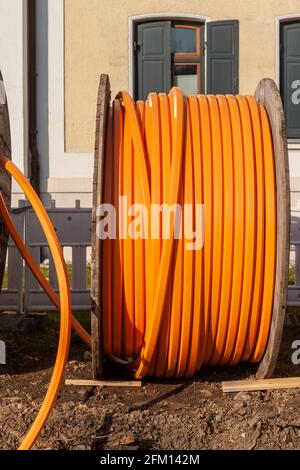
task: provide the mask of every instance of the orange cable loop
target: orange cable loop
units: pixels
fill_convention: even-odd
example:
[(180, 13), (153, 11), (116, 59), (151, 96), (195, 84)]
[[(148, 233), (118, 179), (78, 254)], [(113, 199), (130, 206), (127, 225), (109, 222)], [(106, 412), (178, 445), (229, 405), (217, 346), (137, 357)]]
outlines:
[(32, 448), (39, 436), (48, 418), (55, 403), (63, 378), (69, 351), (71, 327), (72, 324), (80, 336), (89, 344), (90, 337), (74, 318), (71, 321), (71, 309), (70, 288), (65, 264), (62, 251), (55, 231), (48, 215), (42, 203), (34, 190), (26, 178), (14, 164), (6, 156), (0, 156), (0, 165), (14, 178), (21, 188), (32, 206), (40, 222), (52, 255), (57, 274), (60, 297), (59, 299), (50, 285), (41, 274), (32, 257), (28, 249), (24, 244), (15, 227), (1, 195), (0, 200), (0, 208), (2, 216), (16, 244), (36, 278), (49, 297), (60, 311), (61, 315), (60, 333), (57, 354), (54, 368), (49, 386), (46, 395), (36, 418), (30, 429), (19, 448), (21, 450), (28, 450)]

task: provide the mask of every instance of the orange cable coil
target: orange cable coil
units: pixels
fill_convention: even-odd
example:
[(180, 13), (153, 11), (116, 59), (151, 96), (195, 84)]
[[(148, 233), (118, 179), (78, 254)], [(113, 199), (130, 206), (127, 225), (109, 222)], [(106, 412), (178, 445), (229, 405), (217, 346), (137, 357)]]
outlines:
[[(205, 365), (233, 365), (241, 361), (260, 362), (267, 345), (272, 314), (276, 258), (276, 195), (274, 157), (270, 126), (265, 108), (257, 103), (253, 96), (192, 96), (185, 98), (179, 89), (173, 88), (169, 95), (151, 93), (146, 102), (134, 102), (126, 92), (119, 93), (108, 114), (103, 203), (117, 207), (117, 239), (103, 239), (102, 277), (103, 307), (103, 339), (105, 356), (128, 361), (136, 378), (148, 376), (165, 377), (191, 377)], [(142, 225), (157, 229), (158, 237), (133, 239), (125, 235), (133, 219), (122, 213), (118, 204), (120, 196), (127, 198), (127, 204), (142, 204), (150, 211), (153, 204), (190, 205), (191, 213), (182, 216), (181, 239), (175, 239), (175, 222), (171, 222), (170, 237), (164, 237), (165, 221), (162, 216), (157, 227), (152, 227), (153, 219), (142, 218)], [(186, 226), (192, 217), (194, 227), (199, 205), (204, 207), (204, 245), (195, 250), (187, 250)]]
[[(61, 247), (59, 243), (57, 235), (48, 215), (42, 203), (34, 190), (26, 178), (14, 164), (6, 156), (0, 156), (0, 166), (6, 170), (16, 181), (24, 192), (36, 213), (37, 217), (40, 222), (52, 255), (57, 274), (60, 297), (59, 301), (51, 288), (46, 284), (43, 286), (53, 300), (55, 304), (59, 303), (61, 317), (59, 341), (56, 359), (51, 380), (46, 395), (35, 420), (20, 446), (19, 450), (28, 450), (32, 448), (39, 436), (48, 418), (55, 403), (63, 378), (69, 351), (71, 324), (71, 307), (70, 290), (66, 268)], [(8, 212), (2, 197), (1, 196), (0, 201), (1, 214), (21, 251), (29, 264), (33, 263), (31, 267), (37, 269), (26, 247), (22, 246), (22, 242), (19, 237)], [(83, 333), (79, 324), (75, 323), (76, 328), (78, 328), (79, 333)], [(81, 335), (88, 341), (88, 334), (85, 333)], [(42, 285), (42, 279), (40, 279)]]

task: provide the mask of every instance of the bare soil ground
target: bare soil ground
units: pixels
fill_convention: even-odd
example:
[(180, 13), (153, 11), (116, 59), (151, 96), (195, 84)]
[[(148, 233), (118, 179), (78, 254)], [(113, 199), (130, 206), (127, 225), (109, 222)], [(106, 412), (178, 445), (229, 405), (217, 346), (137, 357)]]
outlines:
[[(116, 450), (149, 449), (153, 450), (234, 449), (300, 449), (300, 390), (223, 394), (220, 381), (249, 377), (255, 373), (255, 369), (245, 364), (234, 368), (208, 368), (191, 382), (149, 382), (141, 389), (62, 387), (57, 404), (36, 446), (37, 449), (60, 450)], [(0, 367), (0, 449), (16, 449), (34, 418), (47, 389), (55, 354), (57, 339), (57, 326), (52, 322), (42, 331), (6, 336), (8, 365)], [(66, 372), (66, 378), (91, 378), (91, 364), (85, 347), (77, 338), (73, 338), (69, 361)], [(276, 376), (300, 376), (299, 367), (291, 363), (291, 345), (293, 340), (300, 339), (300, 329), (295, 326), (286, 328)]]

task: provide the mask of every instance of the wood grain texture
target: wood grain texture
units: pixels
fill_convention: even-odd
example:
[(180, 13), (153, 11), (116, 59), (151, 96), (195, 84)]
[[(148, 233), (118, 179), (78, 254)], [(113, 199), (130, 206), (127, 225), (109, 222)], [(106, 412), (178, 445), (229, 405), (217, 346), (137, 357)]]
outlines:
[(91, 269), (91, 323), (92, 345), (92, 362), (93, 376), (95, 380), (102, 378), (103, 372), (103, 356), (102, 333), (101, 302), (102, 297), (101, 288), (101, 261), (102, 257), (101, 250), (101, 243), (96, 233), (97, 226), (99, 222), (99, 218), (97, 215), (97, 211), (103, 199), (103, 168), (106, 140), (106, 135), (107, 117), (110, 104), (110, 84), (108, 75), (101, 75), (99, 85), (97, 106), (96, 125), (95, 151), (94, 160), (93, 197), (92, 228), (91, 226), (92, 240)]
[(223, 382), (222, 385), (222, 389), (224, 393), (228, 393), (248, 391), (261, 391), (265, 390), (288, 389), (293, 389), (300, 388), (300, 377), (295, 377), (291, 378), (279, 378), (260, 380), (246, 380)]
[(256, 100), (264, 105), (268, 114), (272, 133), (274, 152), (276, 176), (277, 210), (277, 247), (276, 270), (275, 284), (272, 319), (268, 342), (265, 354), (257, 370), (257, 379), (263, 379), (272, 376), (276, 365), (282, 339), (284, 321), (286, 310), (288, 283), (289, 263), (290, 241), (290, 186), (288, 152), (284, 112), (281, 98), (276, 84), (270, 79), (264, 79), (259, 84), (255, 93)]
[(78, 386), (99, 387), (124, 387), (137, 388), (142, 387), (142, 382), (140, 381), (119, 381), (101, 380), (103, 381), (97, 380), (83, 380), (71, 379), (65, 381), (65, 385), (70, 386)]
[[(6, 96), (5, 88), (1, 72), (0, 70), (0, 154), (10, 159), (11, 159), (11, 139), (8, 106)], [(0, 289), (1, 291), (4, 275), (9, 233), (7, 229), (0, 215)], [(10, 211), (11, 199), (11, 178), (6, 171), (1, 168), (0, 171), (0, 189), (6, 205)]]

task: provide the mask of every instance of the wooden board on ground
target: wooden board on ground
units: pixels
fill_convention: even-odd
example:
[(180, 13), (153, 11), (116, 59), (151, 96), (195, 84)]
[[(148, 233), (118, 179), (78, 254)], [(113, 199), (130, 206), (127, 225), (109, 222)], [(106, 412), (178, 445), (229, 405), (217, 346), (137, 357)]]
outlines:
[(103, 169), (106, 140), (106, 134), (107, 116), (110, 104), (110, 84), (108, 75), (101, 75), (98, 94), (96, 124), (95, 154), (94, 165), (93, 192), (93, 201), (92, 224), (91, 230), (92, 234), (91, 274), (91, 322), (93, 378), (98, 379), (102, 378), (103, 370), (102, 330), (101, 311), (101, 300), (102, 296), (101, 289), (101, 243), (96, 233), (99, 218), (97, 214), (97, 210), (101, 204), (103, 197)]
[(291, 378), (279, 378), (259, 380), (250, 380), (223, 382), (222, 385), (222, 389), (224, 393), (228, 393), (248, 391), (261, 391), (265, 390), (288, 389), (295, 389), (300, 388), (300, 377), (295, 377)]
[(274, 152), (276, 176), (277, 210), (277, 248), (276, 271), (272, 319), (267, 347), (263, 358), (257, 370), (257, 379), (269, 378), (273, 373), (276, 366), (277, 360), (282, 339), (283, 328), (286, 310), (288, 283), (290, 242), (290, 187), (288, 153), (284, 112), (280, 95), (276, 84), (270, 79), (262, 79), (256, 90), (255, 95), (257, 102), (264, 105), (268, 114), (272, 133)]
[[(10, 127), (8, 107), (4, 83), (1, 72), (0, 70), (0, 154), (10, 159), (11, 159), (11, 142)], [(2, 286), (5, 268), (7, 250), (9, 234), (7, 229), (0, 215), (0, 291)], [(5, 170), (1, 168), (0, 171), (0, 190), (7, 208), (10, 209), (11, 199), (11, 178)]]
[(70, 379), (72, 380), (67, 380), (65, 381), (65, 385), (70, 386), (79, 386), (100, 387), (134, 387), (132, 388), (142, 387), (142, 382), (140, 381), (113, 381), (105, 380), (107, 381), (87, 380), (74, 380)]

